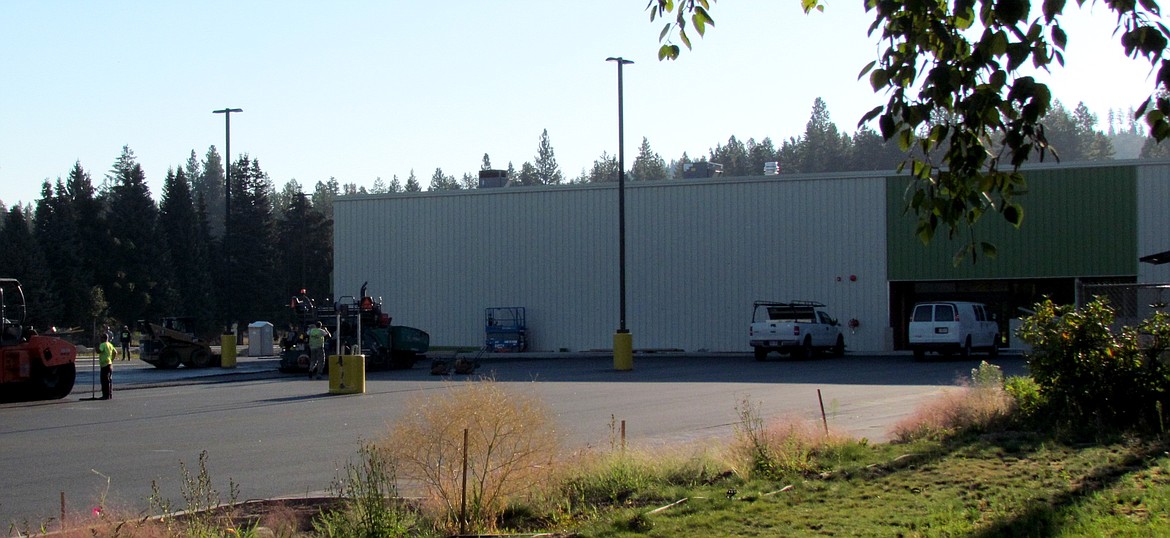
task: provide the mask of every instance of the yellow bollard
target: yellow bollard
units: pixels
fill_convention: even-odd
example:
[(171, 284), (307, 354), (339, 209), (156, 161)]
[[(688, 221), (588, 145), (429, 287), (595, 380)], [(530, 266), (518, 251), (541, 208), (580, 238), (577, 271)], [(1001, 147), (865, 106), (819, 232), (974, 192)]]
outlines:
[(613, 338), (614, 364), (615, 370), (624, 371), (632, 370), (633, 365), (632, 344), (632, 334), (628, 332), (622, 332), (620, 331), (615, 333)]
[(331, 355), (327, 359), (329, 382), (329, 393), (334, 394), (365, 394), (365, 355)]
[(237, 364), (237, 357), (236, 336), (233, 334), (225, 334), (221, 336), (221, 368), (235, 368)]

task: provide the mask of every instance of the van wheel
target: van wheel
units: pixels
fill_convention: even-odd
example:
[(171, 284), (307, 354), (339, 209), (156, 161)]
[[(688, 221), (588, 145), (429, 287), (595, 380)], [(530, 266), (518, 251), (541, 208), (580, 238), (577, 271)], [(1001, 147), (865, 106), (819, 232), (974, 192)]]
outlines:
[(991, 347), (989, 351), (989, 357), (997, 357), (999, 352), (1000, 335), (996, 334)]
[(968, 336), (961, 351), (961, 355), (963, 359), (967, 359), (971, 357), (971, 341), (970, 336)]

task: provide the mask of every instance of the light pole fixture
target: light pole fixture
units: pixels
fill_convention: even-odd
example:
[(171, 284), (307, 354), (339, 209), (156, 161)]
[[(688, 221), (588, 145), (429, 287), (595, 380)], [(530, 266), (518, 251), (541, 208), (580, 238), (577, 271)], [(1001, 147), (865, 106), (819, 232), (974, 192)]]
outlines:
[(610, 57), (605, 60), (617, 63), (618, 101), (618, 150), (619, 234), (619, 286), (620, 300), (619, 327), (614, 336), (614, 365), (617, 370), (632, 370), (632, 336), (629, 332), (626, 325), (626, 255), (625, 228), (625, 206), (624, 185), (625, 181), (624, 162), (624, 115), (623, 92), (623, 66), (635, 62), (619, 57)]
[(227, 221), (230, 215), (230, 199), (231, 171), (230, 134), (230, 117), (231, 113), (238, 113), (243, 111), (239, 108), (226, 108), (218, 110), (214, 110), (213, 113), (221, 114), (225, 114), (225, 214), (225, 241), (227, 234)]
[[(223, 243), (224, 255), (224, 263), (228, 264), (227, 271), (227, 281), (230, 285), (231, 274), (230, 257), (228, 251), (230, 223), (231, 173), (230, 130), (230, 117), (232, 113), (243, 112), (240, 108), (225, 108), (213, 111), (213, 113), (225, 115), (225, 180), (224, 184), (225, 214)], [(232, 324), (229, 299), (228, 316), (226, 322), (225, 333), (230, 332), (235, 335)], [(230, 296), (231, 288), (229, 284), (228, 291)]]

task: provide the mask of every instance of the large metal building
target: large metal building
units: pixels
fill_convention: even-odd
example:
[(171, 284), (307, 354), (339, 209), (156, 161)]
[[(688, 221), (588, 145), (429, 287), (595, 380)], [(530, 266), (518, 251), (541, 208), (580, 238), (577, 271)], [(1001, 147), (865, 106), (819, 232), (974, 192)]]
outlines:
[[(1170, 163), (1162, 161), (1113, 161), (1094, 165), (1030, 167), (1024, 170), (1030, 192), (1020, 198), (1025, 208), (1024, 226), (1016, 231), (991, 214), (973, 232), (998, 247), (999, 256), (954, 264), (953, 255), (967, 235), (951, 240), (942, 233), (927, 247), (914, 236), (914, 217), (903, 212), (907, 178), (879, 174), (816, 174), (625, 183), (626, 319), (636, 350), (749, 351), (746, 333), (754, 300), (812, 300), (824, 302), (845, 328), (847, 348), (852, 351), (886, 351), (903, 347), (906, 315), (915, 301), (945, 298), (978, 300), (992, 305), (1007, 333), (1010, 319), (1046, 295), (1064, 303), (1075, 300), (1079, 283), (1123, 284), (1170, 282), (1170, 265), (1139, 264), (1139, 257), (1169, 249)], [(567, 186), (483, 188), (477, 190), (341, 197), (334, 202), (335, 296), (354, 295), (366, 281), (370, 295), (380, 296), (396, 323), (425, 329), (436, 346), (482, 346), (487, 307), (524, 307), (531, 350), (574, 351), (611, 348), (620, 315), (618, 185), (611, 183)]]

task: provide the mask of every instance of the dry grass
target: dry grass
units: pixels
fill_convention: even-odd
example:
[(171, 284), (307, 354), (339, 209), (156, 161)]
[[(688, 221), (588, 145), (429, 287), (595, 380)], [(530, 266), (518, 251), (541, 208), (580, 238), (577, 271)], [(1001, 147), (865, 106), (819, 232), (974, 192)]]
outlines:
[(816, 456), (840, 446), (855, 442), (851, 437), (831, 430), (826, 431), (823, 425), (791, 417), (782, 417), (768, 421), (763, 418), (757, 404), (746, 398), (736, 406), (740, 420), (736, 425), (734, 438), (729, 448), (732, 459), (738, 469), (742, 469), (745, 477), (773, 478), (792, 473), (807, 473), (817, 471), (820, 465)]
[(921, 439), (939, 439), (962, 431), (986, 429), (994, 423), (1010, 416), (1014, 406), (1014, 402), (1010, 395), (999, 385), (980, 384), (973, 386), (962, 386), (946, 390), (939, 396), (916, 409), (913, 414), (896, 423), (891, 431), (892, 438), (898, 442), (905, 442)]
[[(418, 482), (425, 490), (424, 509), (438, 525), (448, 530), (458, 530), (466, 502), (466, 519), (461, 522), (469, 529), (482, 532), (496, 530), (500, 516), (508, 504), (539, 492), (558, 456), (560, 442), (551, 411), (539, 398), (501, 385), (489, 379), (452, 384), (442, 393), (426, 395), (407, 405), (408, 413), (391, 426), (389, 434), (377, 444), (397, 466), (399, 478)], [(464, 431), (467, 435), (466, 500), (463, 495)]]

